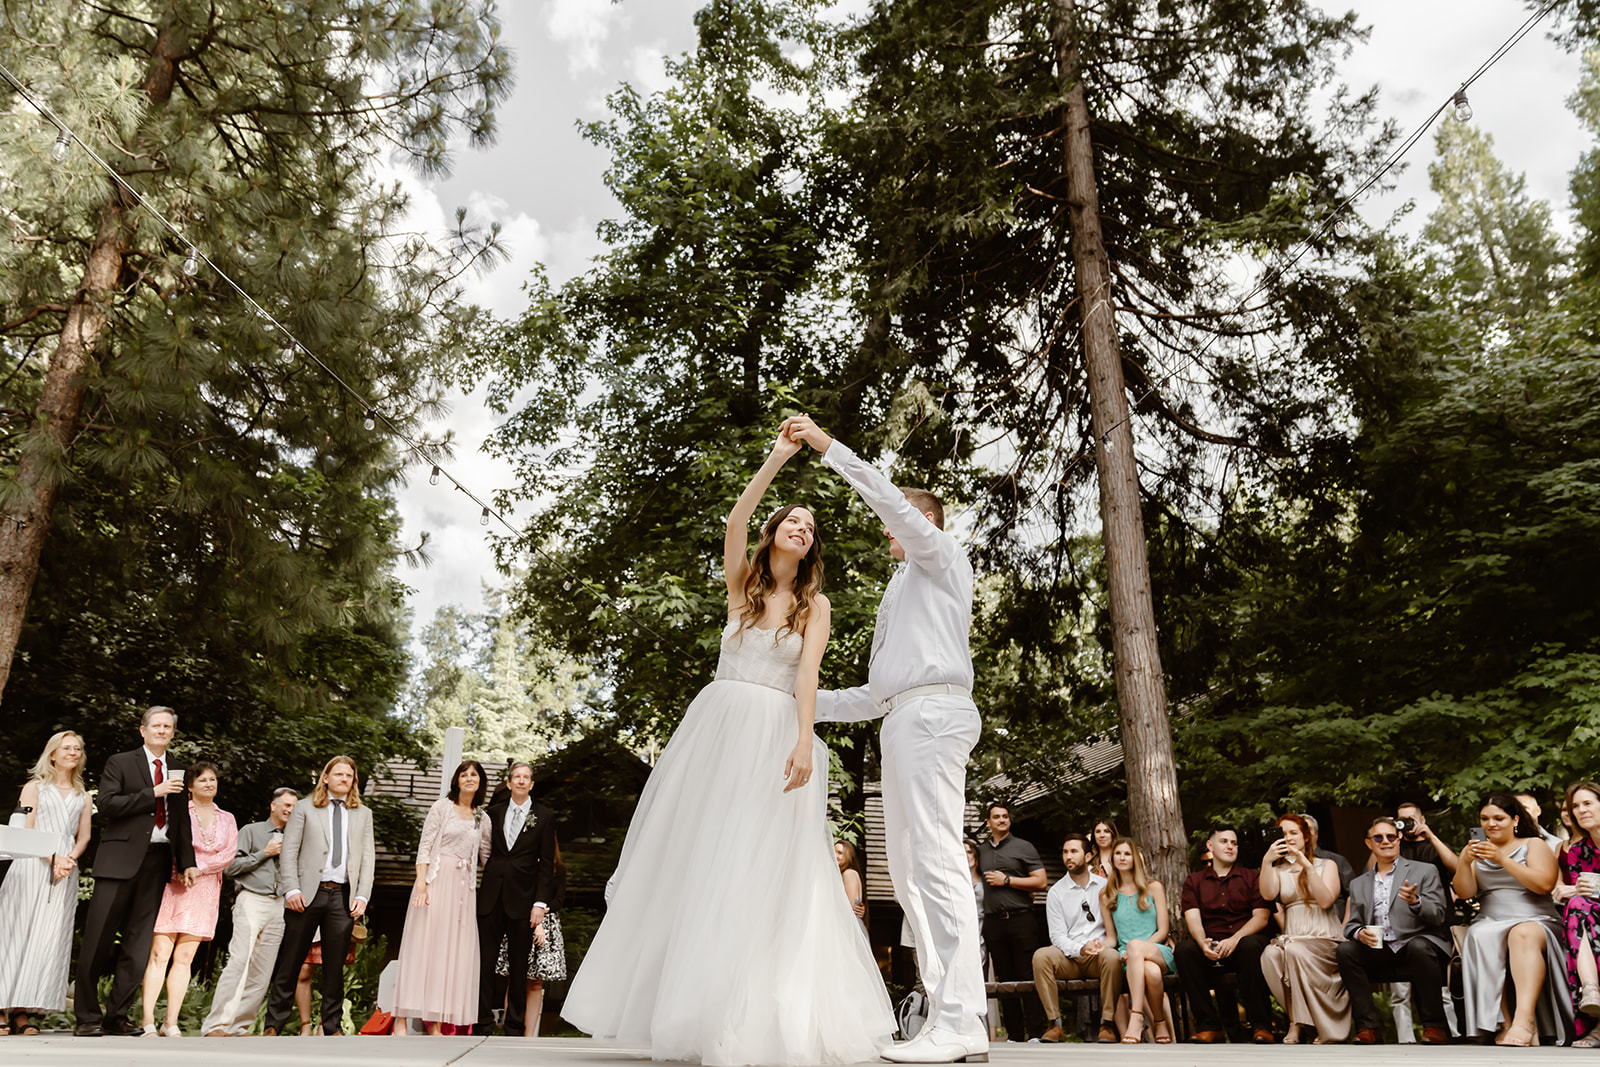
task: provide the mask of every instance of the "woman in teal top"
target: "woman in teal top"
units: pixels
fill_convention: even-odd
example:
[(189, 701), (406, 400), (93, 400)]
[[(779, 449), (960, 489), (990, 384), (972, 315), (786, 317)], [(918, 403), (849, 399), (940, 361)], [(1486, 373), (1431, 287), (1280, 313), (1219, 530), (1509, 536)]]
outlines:
[(1174, 973), (1173, 949), (1169, 946), (1169, 923), (1164, 888), (1159, 881), (1149, 879), (1143, 853), (1130, 838), (1119, 838), (1111, 850), (1112, 877), (1101, 890), (1101, 912), (1105, 922), (1108, 940), (1114, 939), (1124, 963), (1130, 1006), (1129, 1026), (1125, 1027), (1121, 1043), (1136, 1044), (1142, 1040), (1145, 1015), (1149, 1015), (1157, 1043), (1171, 1043), (1172, 1037), (1165, 1011), (1163, 982), (1166, 974)]

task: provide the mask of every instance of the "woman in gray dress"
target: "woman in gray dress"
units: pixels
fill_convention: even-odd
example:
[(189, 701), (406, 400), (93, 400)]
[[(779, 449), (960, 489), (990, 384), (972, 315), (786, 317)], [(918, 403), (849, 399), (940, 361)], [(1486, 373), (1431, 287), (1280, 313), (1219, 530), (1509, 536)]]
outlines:
[[(1496, 1044), (1523, 1046), (1538, 1044), (1539, 1034), (1552, 1036), (1558, 1044), (1566, 1043), (1572, 1030), (1572, 1006), (1565, 992), (1565, 947), (1558, 913), (1549, 895), (1557, 882), (1557, 861), (1523, 806), (1510, 794), (1493, 794), (1480, 805), (1480, 823), (1485, 839), (1466, 842), (1452, 885), (1458, 897), (1480, 899), (1480, 912), (1463, 938), (1462, 951), (1467, 1035), (1496, 1032)], [(1508, 976), (1514, 997), (1514, 1013), (1504, 1007)]]

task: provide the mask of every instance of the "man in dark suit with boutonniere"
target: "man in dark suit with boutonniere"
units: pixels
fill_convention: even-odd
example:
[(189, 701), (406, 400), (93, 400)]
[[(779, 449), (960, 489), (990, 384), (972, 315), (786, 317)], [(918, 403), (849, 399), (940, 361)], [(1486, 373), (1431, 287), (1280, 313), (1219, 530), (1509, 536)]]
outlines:
[[(106, 819), (92, 865), (94, 892), (85, 916), (74, 997), (77, 1036), (139, 1034), (127, 1015), (147, 967), (154, 926), (165, 887), (175, 873), (188, 885), (198, 873), (192, 845), (183, 765), (168, 758), (167, 749), (175, 734), (177, 715), (171, 707), (153, 706), (143, 713), (140, 729), (143, 746), (109, 757), (100, 780), (95, 808)], [(108, 963), (120, 932), (120, 946), (113, 983), (103, 1017), (98, 997), (98, 982)]]
[(492, 1008), (497, 1004), (495, 972), (502, 936), (507, 940), (511, 993), (507, 998), (504, 1033), (520, 1037), (525, 1029), (522, 981), (527, 974), (535, 927), (543, 920), (555, 888), (556, 839), (553, 812), (531, 800), (532, 768), (527, 762), (513, 762), (508, 769), (509, 796), (490, 805), (487, 811), (491, 829), (491, 852), (484, 866), (478, 897), (478, 922), (480, 938), (480, 1014), (477, 1032), (487, 1035), (493, 1028)]

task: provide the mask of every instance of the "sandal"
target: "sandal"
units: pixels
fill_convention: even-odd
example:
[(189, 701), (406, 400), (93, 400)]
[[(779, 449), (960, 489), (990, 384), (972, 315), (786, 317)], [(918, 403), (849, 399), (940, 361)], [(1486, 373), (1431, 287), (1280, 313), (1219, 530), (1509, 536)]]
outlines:
[[(1120, 1040), (1121, 1044), (1138, 1044), (1142, 1041), (1144, 1021), (1142, 1011), (1129, 1011), (1129, 1024)], [(1136, 1030), (1133, 1024), (1134, 1017), (1139, 1017), (1139, 1023)]]
[(1537, 1043), (1537, 1035), (1532, 1026), (1521, 1024), (1508, 1027), (1503, 1036), (1502, 1045), (1513, 1047), (1527, 1047)]
[(1591, 1017), (1600, 1017), (1600, 985), (1590, 983), (1582, 984), (1580, 992), (1580, 1000), (1577, 1006), (1580, 1012)]
[(1154, 1041), (1158, 1044), (1170, 1044), (1173, 1040), (1169, 1020), (1164, 1016), (1159, 1019), (1153, 1020), (1154, 1034)]
[(37, 1036), (40, 1032), (38, 1026), (34, 1024), (27, 1013), (23, 1011), (13, 1011), (10, 1016), (9, 1029), (10, 1034), (21, 1036)]

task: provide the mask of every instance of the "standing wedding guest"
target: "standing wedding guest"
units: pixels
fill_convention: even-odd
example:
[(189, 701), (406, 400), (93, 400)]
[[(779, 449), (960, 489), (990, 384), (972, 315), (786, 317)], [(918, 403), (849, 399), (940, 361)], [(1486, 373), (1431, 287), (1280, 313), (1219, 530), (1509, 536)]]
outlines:
[(1449, 1043), (1443, 991), (1451, 949), (1449, 900), (1434, 865), (1400, 856), (1401, 836), (1391, 818), (1379, 818), (1370, 825), (1366, 841), (1375, 863), (1353, 881), (1343, 940), (1334, 952), (1349, 999), (1357, 1044), (1379, 1044), (1382, 1035), (1372, 993), (1373, 983), (1390, 982), (1408, 970), (1419, 1013), (1424, 1023), (1423, 1042), (1431, 1044)]
[(1600, 936), (1600, 784), (1583, 780), (1568, 787), (1564, 808), (1571, 812), (1575, 833), (1560, 859), (1561, 880), (1553, 892), (1554, 900), (1562, 906), (1567, 960), (1567, 984), (1579, 1039), (1573, 1042), (1575, 1047), (1600, 1047), (1600, 1029), (1595, 1020), (1600, 1017), (1600, 972), (1596, 962)]
[(18, 807), (27, 811), (25, 827), (58, 835), (55, 855), (13, 860), (0, 889), (0, 1007), (8, 1008), (7, 1025), (12, 1034), (33, 1035), (40, 1032), (31, 1016), (64, 1010), (78, 888), (77, 861), (89, 844), (92, 808), (84, 786), (85, 747), (80, 736), (70, 730), (52, 734), (22, 789)]
[[(190, 981), (193, 958), (200, 944), (213, 938), (218, 915), (223, 874), (235, 855), (238, 833), (234, 816), (214, 804), (219, 787), (217, 766), (201, 760), (187, 769), (188, 816), (195, 859), (195, 872), (173, 878), (166, 887), (154, 927), (154, 935), (143, 984), (143, 1036), (182, 1037), (177, 1021)], [(159, 1031), (154, 1022), (155, 1007), (164, 979), (167, 993), (166, 1021)]]
[(858, 868), (859, 861), (857, 852), (853, 844), (843, 840), (835, 842), (834, 848), (836, 860), (840, 870), (843, 889), (855, 915), (866, 927), (866, 908), (864, 883)]
[(344, 965), (355, 920), (365, 913), (374, 875), (375, 847), (371, 810), (361, 805), (355, 761), (341, 754), (327, 761), (309, 803), (296, 804), (286, 824), (280, 860), (280, 882), (285, 891), (284, 931), (271, 985), (263, 1035), (278, 1036), (287, 1022), (300, 968), (320, 928), (324, 955), (321, 982), (322, 1031), (331, 1034), (343, 1033)]
[(1112, 849), (1116, 840), (1121, 836), (1114, 821), (1108, 817), (1098, 820), (1094, 825), (1091, 835), (1091, 846), (1089, 858), (1089, 866), (1091, 871), (1107, 881), (1111, 879), (1113, 870), (1111, 859)]
[[(167, 750), (175, 735), (177, 716), (172, 708), (154, 705), (143, 713), (140, 729), (143, 746), (108, 758), (94, 803), (106, 821), (91, 869), (95, 888), (84, 919), (74, 998), (77, 1036), (128, 1035), (140, 1033), (127, 1016), (148, 964), (155, 919), (167, 884), (174, 872), (191, 879), (197, 874), (181, 763), (169, 759)], [(117, 953), (115, 976), (103, 1014), (98, 998), (98, 983), (115, 949)]]
[(1524, 792), (1513, 794), (1514, 799), (1520, 803), (1532, 822), (1538, 836), (1542, 839), (1554, 855), (1558, 851), (1562, 843), (1561, 838), (1557, 835), (1545, 829), (1541, 823), (1542, 815), (1542, 807), (1536, 797), (1530, 793)]
[(1138, 1044), (1142, 1039), (1146, 1020), (1150, 1024), (1156, 1043), (1171, 1043), (1172, 1035), (1166, 1008), (1164, 975), (1174, 973), (1175, 961), (1170, 942), (1167, 900), (1162, 882), (1150, 878), (1142, 851), (1131, 838), (1119, 838), (1111, 849), (1113, 877), (1100, 891), (1100, 902), (1108, 940), (1112, 942), (1125, 977), (1131, 1007), (1121, 1043)]
[[(555, 818), (550, 809), (531, 800), (533, 776), (531, 765), (518, 760), (508, 767), (506, 780), (507, 794), (490, 805), (487, 813), (490, 847), (477, 897), (477, 934), (481, 964), (476, 1033), (492, 1033), (494, 1008), (498, 1002), (494, 969), (501, 940), (507, 943), (509, 975), (523, 974), (528, 968), (534, 929), (544, 918), (555, 890)], [(530, 1021), (524, 1019), (522, 999), (508, 993), (504, 1029), (507, 1035), (525, 1034)]]
[(1101, 889), (1107, 881), (1091, 871), (1083, 834), (1067, 834), (1061, 850), (1066, 875), (1047, 891), (1046, 910), (1049, 944), (1035, 951), (1032, 961), (1034, 983), (1048, 1026), (1040, 1040), (1046, 1043), (1060, 1042), (1065, 1034), (1059, 1003), (1059, 981), (1095, 977), (1100, 984), (1101, 1016), (1097, 1038), (1100, 1043), (1113, 1043), (1118, 1037), (1112, 1019), (1122, 986), (1122, 969), (1114, 941), (1108, 941), (1106, 926), (1102, 919)]
[(476, 896), (479, 864), (490, 853), (491, 824), (479, 809), (489, 793), (481, 763), (466, 759), (455, 769), (447, 795), (433, 803), (425, 820), (416, 857), (416, 879), (402, 937), (394, 999), (394, 1033), (404, 1035), (408, 1018), (422, 1018), (430, 1034), (439, 1035), (443, 1023), (470, 1029), (479, 1016), (480, 951), (478, 939)]
[[(526, 974), (524, 1008), (524, 1036), (536, 1037), (539, 1033), (546, 982), (564, 981), (568, 975), (560, 914), (566, 888), (566, 873), (556, 845), (554, 886), (548, 909), (541, 920), (534, 928), (533, 944)], [(495, 973), (507, 979), (507, 1005), (516, 998), (517, 985), (510, 968), (508, 942), (502, 938)]]
[(1259, 960), (1270, 939), (1265, 933), (1271, 909), (1260, 897), (1257, 871), (1237, 866), (1238, 834), (1230, 827), (1215, 827), (1206, 841), (1211, 861), (1187, 877), (1181, 891), (1181, 911), (1190, 937), (1179, 944), (1176, 951), (1177, 975), (1193, 1011), (1196, 1029), (1194, 1041), (1211, 1044), (1224, 1040), (1224, 1020), (1210, 992), (1225, 970), (1235, 973), (1255, 1043), (1273, 1043), (1270, 1001)]
[[(1537, 1044), (1541, 1032), (1564, 1044), (1572, 1028), (1572, 1005), (1566, 993), (1566, 947), (1562, 940), (1560, 918), (1549, 895), (1557, 883), (1557, 863), (1551, 850), (1542, 840), (1537, 823), (1514, 796), (1493, 793), (1480, 806), (1480, 823), (1485, 839), (1467, 841), (1452, 885), (1459, 898), (1480, 900), (1479, 912), (1464, 936), (1461, 946), (1467, 1036), (1496, 1032), (1495, 1044), (1522, 1046)], [(1516, 992), (1513, 1017), (1502, 1026), (1502, 1006), (1508, 980)]]
[(232, 911), (233, 934), (229, 944), (227, 962), (216, 984), (211, 1009), (200, 1030), (206, 1037), (248, 1035), (266, 995), (283, 932), (283, 901), (278, 864), (284, 828), (298, 799), (297, 791), (281, 786), (272, 793), (268, 819), (240, 828), (235, 855), (224, 873), (235, 880), (236, 896)]
[[(989, 839), (980, 838), (978, 846), (979, 863), (986, 885), (983, 937), (993, 963), (995, 977), (998, 982), (1029, 981), (1033, 976), (1033, 957), (1039, 942), (1034, 913), (1033, 892), (1046, 887), (1047, 875), (1034, 845), (1010, 833), (1011, 817), (1007, 805), (991, 802), (988, 812)], [(1032, 997), (1008, 997), (1001, 1001), (1001, 1013), (1009, 1042), (1024, 1042), (1043, 1031), (1043, 1013)]]
[(1336, 950), (1343, 937), (1334, 909), (1339, 896), (1339, 874), (1334, 862), (1318, 854), (1316, 839), (1301, 815), (1285, 814), (1276, 823), (1283, 836), (1268, 847), (1259, 874), (1259, 890), (1263, 899), (1280, 907), (1283, 932), (1262, 953), (1262, 968), (1268, 987), (1290, 1020), (1284, 1043), (1295, 1044), (1315, 1038), (1317, 1043), (1344, 1042), (1350, 1033), (1350, 1003), (1339, 973)]

